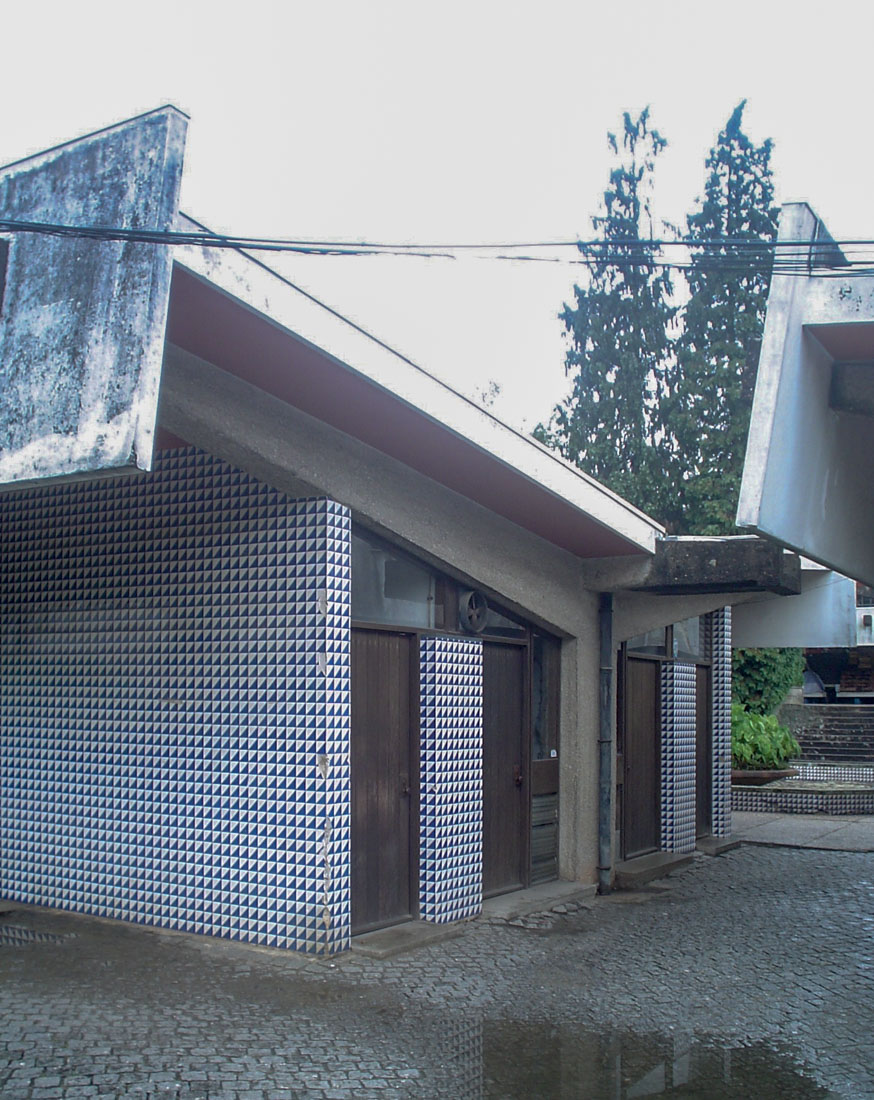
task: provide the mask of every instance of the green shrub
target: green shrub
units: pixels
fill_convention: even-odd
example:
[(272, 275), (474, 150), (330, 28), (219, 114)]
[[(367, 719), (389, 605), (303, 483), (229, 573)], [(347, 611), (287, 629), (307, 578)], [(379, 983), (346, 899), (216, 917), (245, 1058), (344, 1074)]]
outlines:
[(781, 726), (774, 715), (762, 715), (747, 710), (738, 703), (732, 703), (731, 715), (732, 767), (745, 770), (764, 770), (785, 768), (790, 759), (799, 755), (800, 747), (786, 726)]
[(751, 648), (747, 649), (734, 649), (732, 655), (732, 699), (748, 710), (763, 715), (772, 713), (781, 705), (790, 687), (803, 683), (804, 659), (801, 649), (771, 649)]

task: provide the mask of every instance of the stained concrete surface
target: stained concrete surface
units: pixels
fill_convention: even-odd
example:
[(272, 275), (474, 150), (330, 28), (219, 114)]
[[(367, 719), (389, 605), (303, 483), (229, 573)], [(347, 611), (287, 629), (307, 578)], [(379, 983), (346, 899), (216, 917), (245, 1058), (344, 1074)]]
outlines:
[[(698, 854), (690, 868), (636, 891), (603, 898), (567, 898), (542, 911), (513, 918), (491, 915), (466, 923), (460, 937), (383, 960), (349, 954), (328, 961), (18, 907), (0, 917), (13, 943), (0, 949), (0, 1095), (11, 1100), (56, 1100), (100, 1096), (163, 1096), (229, 1100), (283, 1097), (629, 1097), (662, 1094), (709, 1097), (874, 1097), (874, 873), (868, 854), (747, 845), (714, 858)], [(22, 938), (21, 930), (55, 939)]]

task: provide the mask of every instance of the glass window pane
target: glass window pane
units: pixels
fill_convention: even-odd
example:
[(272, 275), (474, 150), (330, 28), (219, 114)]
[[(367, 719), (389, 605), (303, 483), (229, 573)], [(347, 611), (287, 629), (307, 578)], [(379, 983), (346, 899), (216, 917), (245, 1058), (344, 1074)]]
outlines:
[(627, 650), (647, 653), (657, 655), (662, 655), (666, 653), (665, 638), (665, 628), (658, 628), (636, 636), (627, 641)]
[(532, 639), (532, 760), (554, 759), (558, 757), (560, 645), (555, 640), (534, 635)]
[(701, 629), (700, 618), (696, 616), (674, 624), (673, 631), (673, 641), (674, 656), (684, 658), (696, 658), (703, 657), (703, 648), (701, 644)]
[(490, 605), (488, 612), (484, 633), (500, 636), (517, 637), (524, 636), (527, 632), (526, 627), (498, 611)]
[(352, 540), (352, 618), (357, 621), (426, 628), (434, 626), (435, 578), (429, 571), (417, 563), (383, 546), (372, 543), (353, 533)]

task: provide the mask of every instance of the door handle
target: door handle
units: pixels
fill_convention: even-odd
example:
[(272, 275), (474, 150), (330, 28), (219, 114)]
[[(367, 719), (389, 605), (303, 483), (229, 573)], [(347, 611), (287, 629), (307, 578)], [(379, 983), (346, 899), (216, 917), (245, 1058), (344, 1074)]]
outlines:
[(514, 782), (516, 787), (521, 787), (523, 782), (522, 770), (521, 765), (517, 764), (514, 767)]
[(410, 795), (411, 789), (409, 778), (406, 776), (401, 776), (401, 794), (405, 797)]

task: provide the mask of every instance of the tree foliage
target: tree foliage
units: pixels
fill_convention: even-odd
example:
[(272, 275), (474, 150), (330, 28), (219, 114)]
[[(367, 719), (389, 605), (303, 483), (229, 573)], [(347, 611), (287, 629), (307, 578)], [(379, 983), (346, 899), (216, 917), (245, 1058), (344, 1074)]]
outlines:
[(575, 304), (565, 306), (560, 316), (570, 337), (565, 369), (572, 378), (572, 391), (566, 402), (556, 407), (549, 427), (539, 426), (535, 434), (570, 460), (634, 503), (660, 513), (669, 505), (665, 485), (665, 470), (673, 464), (670, 437), (664, 432), (660, 411), (671, 394), (673, 351), (670, 333), (676, 311), (670, 300), (673, 290), (668, 273), (654, 267), (642, 246), (654, 238), (651, 199), (653, 165), (666, 142), (650, 125), (647, 109), (634, 119), (626, 112), (620, 136), (607, 135), (616, 162), (603, 198), (603, 213), (591, 219), (596, 237), (602, 245), (584, 253), (588, 276), (583, 286), (575, 286)]
[(805, 663), (801, 650), (794, 648), (775, 649), (739, 648), (732, 651), (732, 696), (734, 701), (751, 712), (763, 715), (772, 714), (781, 704), (790, 688), (802, 682)]
[(704, 195), (687, 219), (686, 235), (695, 243), (682, 307), (677, 305), (668, 271), (653, 266), (641, 245), (653, 239), (652, 180), (656, 159), (667, 143), (650, 125), (647, 110), (634, 120), (626, 113), (621, 142), (608, 135), (616, 161), (604, 199), (603, 213), (592, 220), (596, 238), (604, 244), (586, 255), (587, 279), (560, 315), (569, 338), (565, 367), (572, 381), (571, 395), (535, 433), (569, 459), (666, 525), (672, 533), (726, 534), (733, 528), (770, 277), (769, 250), (749, 251), (750, 242), (770, 243), (776, 236), (777, 216), (770, 163), (771, 141), (756, 146), (742, 131), (743, 101), (733, 112), (708, 156)]
[(676, 348), (678, 364), (676, 394), (671, 411), (671, 422), (681, 460), (684, 478), (682, 531), (700, 534), (727, 534), (733, 531), (770, 280), (770, 250), (750, 248), (760, 241), (767, 245), (776, 239), (778, 217), (770, 162), (772, 142), (755, 145), (742, 130), (743, 101), (732, 113), (709, 155), (704, 196), (697, 210), (687, 218), (687, 237), (706, 246), (693, 251), (693, 265), (687, 276), (689, 295)]

